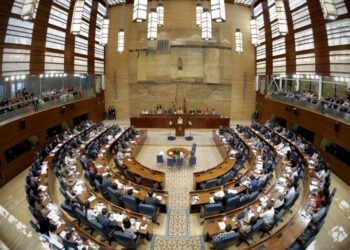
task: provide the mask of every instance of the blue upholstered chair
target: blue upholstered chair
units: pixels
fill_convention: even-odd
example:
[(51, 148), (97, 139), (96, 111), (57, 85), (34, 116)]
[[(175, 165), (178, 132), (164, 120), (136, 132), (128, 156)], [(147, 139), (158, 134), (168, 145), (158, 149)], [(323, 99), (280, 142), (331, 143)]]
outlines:
[(263, 232), (260, 238), (261, 238), (267, 233), (269, 235), (270, 235), (270, 231), (275, 227), (273, 226), (276, 226), (281, 219), (282, 217), (285, 213), (286, 212), (285, 209), (281, 209), (277, 214), (275, 214), (273, 222), (269, 225), (264, 224), (262, 228), (261, 227), (260, 231)]
[(195, 143), (193, 143), (191, 150), (191, 151), (196, 152), (196, 150), (197, 144)]
[(236, 208), (238, 205), (240, 201), (240, 197), (241, 196), (237, 195), (236, 196), (228, 198), (226, 202), (224, 210), (225, 212), (230, 211)]
[(159, 214), (159, 208), (155, 206), (147, 204), (140, 203), (139, 206), (139, 212), (147, 216), (151, 217), (153, 222), (159, 225), (159, 222), (157, 221)]
[(201, 207), (201, 217), (205, 217), (221, 213), (223, 211), (223, 207), (221, 203), (214, 203), (212, 204), (207, 204)]
[(183, 167), (184, 163), (184, 159), (182, 158), (177, 158), (176, 161), (176, 166), (180, 168), (181, 167)]
[(250, 232), (246, 235), (242, 234), (240, 234), (239, 239), (239, 243), (236, 245), (237, 247), (243, 242), (247, 243), (249, 246), (250, 244), (248, 241), (252, 236), (254, 234), (262, 228), (264, 224), (264, 220), (263, 219), (259, 219), (252, 227)]
[(94, 230), (94, 229), (90, 227), (90, 223), (88, 219), (87, 218), (86, 214), (80, 209), (75, 207), (74, 212), (79, 220), (86, 226), (88, 227), (84, 229), (86, 230), (90, 230), (91, 231), (91, 235), (93, 234)]
[(200, 188), (202, 189), (206, 189), (214, 187), (220, 184), (218, 179), (212, 179), (210, 180), (209, 180), (200, 184)]
[(173, 166), (174, 168), (174, 159), (172, 158), (167, 158), (167, 166), (172, 168)]
[(191, 168), (192, 166), (196, 165), (196, 157), (194, 156), (190, 156), (188, 163), (188, 164)]
[(61, 207), (70, 217), (74, 218), (73, 222), (78, 222), (79, 226), (81, 223), (81, 221), (80, 220), (75, 213), (73, 208), (71, 206), (64, 203), (60, 205), (62, 206)]
[(157, 156), (156, 160), (157, 164), (163, 164), (164, 162), (163, 155), (157, 155)]
[(239, 233), (234, 233), (234, 234), (227, 236), (221, 237), (218, 241), (214, 241), (213, 244), (214, 244), (214, 248), (218, 250), (222, 250), (227, 248), (231, 246), (236, 242), (239, 237)]
[(114, 204), (120, 206), (122, 205), (121, 198), (121, 194), (117, 191), (110, 187), (106, 187), (108, 188), (106, 190), (110, 197), (110, 201)]
[(134, 240), (132, 235), (124, 233), (124, 232), (117, 231), (113, 233), (113, 238), (118, 244), (127, 249), (137, 249), (137, 246), (138, 240)]
[(230, 172), (225, 173), (222, 177), (222, 179), (221, 184), (225, 184), (232, 180), (233, 179), (235, 175), (235, 171), (233, 170), (228, 171)]
[(89, 223), (90, 227), (94, 229), (97, 233), (103, 237), (102, 241), (108, 241), (109, 243), (110, 246), (112, 241), (114, 237), (113, 238), (113, 233), (109, 233), (99, 222), (95, 221), (89, 221)]
[(138, 206), (137, 199), (135, 197), (128, 195), (123, 195), (122, 197), (122, 201), (124, 204), (124, 206), (125, 208), (130, 210), (134, 212), (138, 212)]

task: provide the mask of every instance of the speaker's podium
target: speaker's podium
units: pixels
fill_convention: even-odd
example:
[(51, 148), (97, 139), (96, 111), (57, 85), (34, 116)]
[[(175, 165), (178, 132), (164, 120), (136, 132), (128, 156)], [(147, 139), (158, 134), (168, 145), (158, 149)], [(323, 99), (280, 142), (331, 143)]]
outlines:
[(175, 128), (176, 132), (176, 136), (184, 136), (185, 134), (185, 128), (183, 122), (183, 120), (181, 116), (179, 116), (176, 123)]

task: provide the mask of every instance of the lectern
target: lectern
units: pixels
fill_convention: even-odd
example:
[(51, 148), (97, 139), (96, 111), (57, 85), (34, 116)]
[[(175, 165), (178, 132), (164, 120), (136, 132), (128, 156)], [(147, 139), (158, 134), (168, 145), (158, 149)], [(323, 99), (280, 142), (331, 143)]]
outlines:
[(176, 132), (176, 136), (184, 136), (185, 134), (185, 127), (183, 123), (183, 120), (181, 116), (179, 116), (177, 120), (177, 122), (175, 128)]

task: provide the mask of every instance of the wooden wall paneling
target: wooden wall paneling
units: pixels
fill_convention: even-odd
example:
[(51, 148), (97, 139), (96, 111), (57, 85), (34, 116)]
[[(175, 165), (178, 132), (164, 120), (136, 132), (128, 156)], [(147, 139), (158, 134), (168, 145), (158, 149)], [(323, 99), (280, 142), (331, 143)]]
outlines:
[(74, 73), (74, 52), (75, 36), (71, 34), (71, 25), (75, 1), (71, 1), (67, 20), (66, 38), (65, 43), (64, 62), (64, 72), (70, 74)]
[(33, 22), (34, 22), (32, 41), (30, 61), (30, 74), (39, 74), (44, 73), (45, 69), (45, 48), (47, 29), (50, 12), (51, 7), (54, 0), (46, 0), (40, 2), (37, 12), (36, 17)]
[[(95, 121), (99, 121), (103, 120), (104, 102), (104, 97), (102, 93), (95, 98), (91, 98), (66, 105), (65, 112), (62, 112), (62, 106), (36, 113), (33, 115), (27, 116), (8, 123), (0, 127), (0, 139), (1, 137), (0, 145), (1, 153), (0, 151), (1, 171), (6, 182), (10, 180), (30, 165), (33, 159), (35, 152), (41, 150), (44, 146), (50, 142), (46, 137), (46, 130), (51, 127), (66, 122), (72, 127), (73, 123), (73, 118), (81, 115), (85, 113), (88, 113), (91, 120)], [(33, 135), (37, 135), (39, 139), (39, 145), (31, 150), (22, 155), (11, 162), (7, 163), (4, 152), (13, 146), (27, 139)], [(26, 123), (26, 128), (22, 129), (20, 126), (20, 122), (23, 118)]]
[(273, 71), (273, 67), (272, 50), (272, 36), (270, 19), (269, 14), (268, 2), (267, 1), (263, 1), (262, 4), (264, 19), (265, 36), (266, 54), (266, 75), (272, 75)]
[(326, 28), (326, 22), (322, 13), (322, 9), (319, 1), (306, 1), (309, 9), (313, 32), (314, 41), (315, 63), (315, 72), (317, 75), (328, 76), (330, 75), (329, 54), (328, 40)]
[(295, 43), (293, 22), (288, 0), (284, 0), (284, 4), (285, 8), (287, 22), (288, 28), (288, 33), (285, 37), (286, 47), (286, 74), (292, 75), (291, 74), (296, 74), (296, 58)]
[[(292, 124), (295, 123), (315, 133), (315, 140), (314, 144), (319, 151), (320, 149), (320, 142), (322, 138), (326, 138), (340, 146), (350, 151), (350, 124), (343, 121), (326, 116), (319, 113), (278, 101), (267, 98), (260, 94), (257, 94), (257, 109), (259, 112), (259, 122), (264, 123), (269, 119), (270, 119), (272, 114), (287, 120), (287, 127), (291, 128)], [(343, 176), (343, 173), (350, 173), (350, 168), (343, 163), (339, 164), (340, 161), (333, 156), (327, 153), (329, 162), (332, 166), (333, 171), (349, 185), (350, 183), (350, 178), (346, 176)], [(335, 132), (335, 125), (337, 121), (339, 124), (339, 131)], [(293, 112), (293, 108), (297, 108), (297, 115)], [(288, 107), (288, 110), (285, 108)]]
[(94, 69), (95, 55), (95, 41), (96, 25), (97, 11), (98, 7), (98, 3), (97, 1), (93, 1), (92, 6), (90, 20), (89, 31), (88, 50), (88, 72), (89, 74), (93, 74), (95, 73)]
[(9, 18), (13, 3), (14, 0), (11, 0), (7, 1), (0, 1), (0, 31), (1, 29), (0, 36), (0, 60), (1, 70), (2, 72), (3, 52), (4, 47), (6, 32), (6, 26), (7, 28)]

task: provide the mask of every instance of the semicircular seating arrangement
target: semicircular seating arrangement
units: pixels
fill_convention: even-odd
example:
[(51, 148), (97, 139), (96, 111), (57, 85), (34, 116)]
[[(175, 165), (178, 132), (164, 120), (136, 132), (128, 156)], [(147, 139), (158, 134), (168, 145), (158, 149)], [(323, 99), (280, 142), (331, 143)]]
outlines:
[[(264, 125), (253, 123), (251, 127), (238, 125), (235, 129), (222, 127), (213, 133), (213, 138), (224, 158), (222, 163), (205, 171), (194, 173), (194, 190), (189, 193), (189, 200), (192, 213), (200, 212), (204, 240), (212, 242), (215, 249), (223, 249), (234, 245), (239, 246), (257, 247), (303, 249), (310, 243), (321, 228), (336, 190), (329, 194), (330, 172), (328, 165), (307, 141), (272, 122), (268, 122)], [(116, 125), (107, 127), (97, 124), (88, 124), (76, 130), (66, 131), (59, 135), (37, 155), (29, 171), (25, 188), (30, 211), (37, 222), (30, 222), (53, 248), (75, 248), (84, 246), (93, 249), (103, 248), (108, 249), (118, 245), (127, 248), (134, 249), (145, 239), (151, 240), (153, 230), (153, 223), (158, 224), (157, 219), (158, 214), (167, 210), (168, 194), (163, 190), (165, 182), (164, 173), (153, 170), (140, 164), (135, 158), (147, 135), (145, 131), (137, 132), (134, 128), (123, 129)], [(160, 203), (156, 206), (141, 202), (150, 192), (154, 192)], [(132, 237), (124, 231), (129, 222), (135, 233)], [(295, 242), (290, 242), (290, 237), (297, 238)], [(110, 165), (110, 161), (116, 164)]]
[[(329, 193), (330, 179), (329, 167), (314, 149), (311, 144), (295, 136), (291, 132), (281, 128), (274, 123), (268, 122), (266, 127), (257, 123), (252, 124), (251, 129), (264, 143), (273, 145), (278, 156), (278, 160), (275, 170), (275, 183), (268, 187), (260, 198), (253, 201), (242, 207), (204, 218), (203, 233), (206, 240), (212, 240), (214, 247), (220, 249), (237, 244), (238, 247), (243, 241), (250, 247), (261, 247), (275, 249), (289, 248), (294, 249), (305, 249), (321, 228), (336, 190), (333, 190), (332, 194)], [(237, 126), (236, 132), (244, 136), (249, 136), (249, 127)], [(224, 233), (227, 226), (237, 232), (234, 233)], [(233, 203), (236, 198), (231, 196), (228, 200)], [(290, 241), (291, 237), (298, 238), (295, 243)], [(253, 145), (260, 144), (256, 140)], [(257, 236), (257, 232), (262, 233)], [(278, 234), (278, 239), (274, 236)]]
[[(51, 245), (60, 248), (66, 244), (87, 246), (91, 249), (96, 249), (100, 247), (108, 249), (112, 242), (114, 241), (125, 247), (136, 247), (143, 237), (149, 240), (152, 234), (152, 216), (150, 207), (143, 206), (142, 210), (149, 214), (145, 216), (139, 213), (135, 213), (125, 208), (112, 204), (90, 187), (85, 184), (76, 160), (80, 158), (83, 151), (92, 158), (100, 155), (93, 151), (96, 150), (94, 141), (97, 137), (102, 141), (106, 139), (118, 138), (118, 133), (120, 130), (118, 126), (108, 128), (98, 125), (94, 125), (83, 131), (70, 135), (61, 141), (51, 145), (53, 149), (47, 157), (41, 162), (39, 158), (35, 160), (28, 176), (26, 190), (28, 194), (28, 200), (32, 214), (38, 220), (38, 224), (32, 223), (38, 230), (41, 234), (50, 234), (56, 232), (63, 239), (53, 242), (49, 241)], [(65, 198), (64, 202), (60, 205), (58, 197), (55, 197), (54, 185), (55, 180), (54, 176), (55, 174), (60, 185), (59, 189)], [(135, 238), (131, 237), (128, 241), (128, 235), (122, 231), (125, 230), (125, 221), (131, 222), (131, 226), (135, 232)], [(111, 220), (105, 220), (107, 213)], [(125, 190), (129, 190), (126, 185)], [(108, 241), (108, 245), (103, 242)]]

